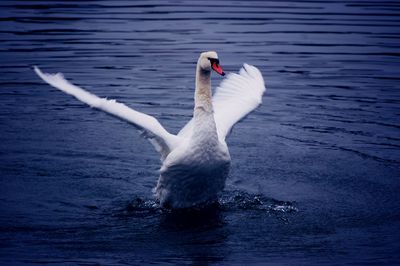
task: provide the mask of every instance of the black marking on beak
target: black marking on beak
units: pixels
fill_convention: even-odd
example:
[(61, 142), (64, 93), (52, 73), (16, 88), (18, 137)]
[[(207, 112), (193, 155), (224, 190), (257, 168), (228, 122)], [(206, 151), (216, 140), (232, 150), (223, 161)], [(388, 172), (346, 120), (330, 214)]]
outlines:
[(211, 63), (211, 64), (216, 63), (219, 65), (219, 59), (212, 58), (208, 57), (208, 58)]

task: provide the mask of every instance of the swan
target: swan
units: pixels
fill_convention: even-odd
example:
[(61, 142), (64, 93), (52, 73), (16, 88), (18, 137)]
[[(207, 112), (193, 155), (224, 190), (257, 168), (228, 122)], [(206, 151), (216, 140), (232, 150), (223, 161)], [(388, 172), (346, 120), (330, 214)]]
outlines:
[(162, 207), (174, 209), (188, 208), (213, 202), (218, 199), (218, 195), (223, 189), (230, 169), (231, 157), (225, 140), (234, 125), (261, 104), (265, 88), (263, 77), (257, 68), (245, 63), (238, 74), (230, 73), (221, 83), (212, 97), (211, 87), (211, 69), (222, 76), (226, 75), (220, 65), (217, 53), (213, 51), (201, 53), (197, 63), (194, 101), (195, 101), (193, 117), (176, 135), (170, 133), (153, 117), (137, 111), (117, 101), (98, 97), (67, 81), (61, 73), (53, 74), (43, 73), (38, 67), (34, 66), (34, 70), (38, 76), (50, 85), (72, 96), (94, 108), (104, 111), (112, 115), (127, 121), (143, 132), (144, 137), (148, 139), (160, 154), (162, 164), (158, 181), (153, 191), (157, 200)]

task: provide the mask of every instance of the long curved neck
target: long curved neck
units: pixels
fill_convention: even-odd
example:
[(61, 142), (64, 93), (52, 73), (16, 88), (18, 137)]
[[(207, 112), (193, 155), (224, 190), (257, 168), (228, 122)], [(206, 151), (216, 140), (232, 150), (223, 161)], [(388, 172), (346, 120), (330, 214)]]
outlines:
[(213, 108), (212, 107), (212, 99), (211, 84), (211, 80), (210, 76), (211, 76), (210, 70), (206, 70), (202, 69), (199, 63), (197, 64), (196, 75), (196, 79), (195, 100), (195, 111), (198, 109), (202, 109), (207, 112), (212, 112)]
[(198, 62), (196, 72), (196, 78), (195, 101), (195, 105), (193, 119), (194, 117), (194, 123), (192, 139), (197, 143), (203, 143), (211, 144), (216, 142), (218, 138), (217, 133), (216, 126), (214, 118), (212, 100), (210, 70), (205, 70), (201, 68), (200, 64)]

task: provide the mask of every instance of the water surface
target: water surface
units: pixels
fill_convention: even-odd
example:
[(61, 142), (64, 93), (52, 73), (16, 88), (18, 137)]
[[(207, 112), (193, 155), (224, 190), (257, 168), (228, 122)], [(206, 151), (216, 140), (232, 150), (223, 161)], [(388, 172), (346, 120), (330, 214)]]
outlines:
[[(6, 265), (19, 264), (76, 265), (120, 265), (149, 263), (238, 265), (263, 264), (399, 264), (399, 218), (400, 76), (400, 3), (396, 1), (317, 1), (0, 1), (0, 16), (0, 263)], [(151, 191), (158, 179), (159, 155), (130, 125), (92, 109), (43, 83), (33, 72), (31, 66), (37, 65), (47, 72), (63, 72), (67, 78), (99, 96), (117, 99), (138, 110), (155, 116), (171, 132), (176, 133), (192, 116), (195, 65), (199, 52), (216, 49), (225, 72), (236, 72), (245, 61), (258, 67), (266, 80), (267, 90), (260, 108), (235, 127), (228, 140), (232, 158), (232, 169), (219, 205), (187, 213), (163, 211), (156, 206)], [(217, 85), (223, 79), (215, 74), (212, 85)]]

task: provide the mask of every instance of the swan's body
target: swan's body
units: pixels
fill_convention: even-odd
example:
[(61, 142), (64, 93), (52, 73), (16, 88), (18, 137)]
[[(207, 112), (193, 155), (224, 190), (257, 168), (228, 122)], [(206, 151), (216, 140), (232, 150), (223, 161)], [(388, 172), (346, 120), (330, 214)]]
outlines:
[(139, 128), (161, 154), (162, 166), (160, 170), (160, 177), (154, 192), (156, 196), (162, 206), (172, 208), (186, 208), (212, 201), (216, 199), (219, 192), (223, 190), (230, 166), (230, 156), (225, 140), (232, 127), (236, 123), (259, 105), (265, 90), (263, 78), (258, 69), (245, 63), (239, 74), (230, 74), (221, 84), (212, 98), (211, 88), (211, 68), (220, 74), (224, 75), (219, 65), (218, 57), (215, 52), (205, 52), (200, 55), (197, 65), (196, 75), (195, 105), (193, 119), (176, 135), (168, 133), (155, 118), (139, 112), (113, 100), (100, 98), (70, 83), (60, 74), (53, 75), (43, 73), (35, 66), (35, 72), (45, 81), (54, 87), (74, 96), (79, 100), (93, 107), (104, 111), (125, 120)]

